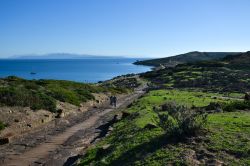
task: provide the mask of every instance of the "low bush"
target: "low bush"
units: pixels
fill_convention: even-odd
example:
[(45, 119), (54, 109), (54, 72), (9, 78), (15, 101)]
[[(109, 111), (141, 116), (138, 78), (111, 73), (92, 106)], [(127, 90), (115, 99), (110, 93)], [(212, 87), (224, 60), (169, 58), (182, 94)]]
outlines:
[(0, 88), (0, 102), (2, 105), (13, 106), (17, 106), (30, 107), (35, 110), (41, 109), (45, 109), (50, 111), (53, 112), (56, 110), (56, 101), (51, 97), (47, 95), (33, 91), (28, 90), (24, 88), (5, 87), (1, 87), (3, 88)]
[(38, 93), (37, 96), (37, 101), (35, 102), (30, 106), (32, 110), (33, 109), (36, 110), (41, 109), (45, 109), (50, 111), (51, 112), (56, 112), (56, 100), (53, 98), (47, 95), (40, 93)]
[(94, 100), (95, 98), (90, 92), (82, 89), (77, 89), (76, 92), (80, 97), (81, 101)]
[(71, 103), (71, 104), (79, 106), (81, 101), (80, 100), (76, 93), (75, 93), (72, 91), (66, 89), (60, 88), (56, 88), (56, 87), (52, 89), (51, 89), (49, 93), (48, 94), (54, 98), (60, 101), (65, 102)]
[(228, 112), (232, 112), (236, 110), (241, 110), (250, 109), (250, 102), (248, 101), (232, 101), (234, 102), (224, 103), (223, 102), (222, 107), (223, 111)]
[(2, 130), (6, 127), (4, 123), (0, 121), (0, 130)]
[(194, 110), (187, 108), (183, 106), (179, 106), (173, 103), (167, 103), (162, 106), (162, 110), (157, 112), (158, 115), (160, 120), (159, 122), (159, 126), (163, 128), (168, 136), (176, 138), (184, 139), (188, 137), (195, 136), (200, 133), (205, 126), (207, 121), (207, 114), (201, 114)]
[(56, 100), (63, 102), (67, 102), (71, 104), (79, 106), (80, 104), (89, 100), (94, 100), (95, 98), (92, 93), (96, 93), (109, 92), (116, 94), (117, 93), (123, 93), (125, 90), (125, 88), (121, 88), (115, 87), (116, 88), (102, 86), (98, 86), (94, 84), (87, 84), (70, 81), (54, 80), (27, 80), (13, 76), (11, 76), (3, 79), (0, 79), (1, 83), (0, 92), (0, 105), (13, 106), (18, 106), (29, 107), (35, 110), (41, 109), (45, 109), (55, 113), (56, 109)]

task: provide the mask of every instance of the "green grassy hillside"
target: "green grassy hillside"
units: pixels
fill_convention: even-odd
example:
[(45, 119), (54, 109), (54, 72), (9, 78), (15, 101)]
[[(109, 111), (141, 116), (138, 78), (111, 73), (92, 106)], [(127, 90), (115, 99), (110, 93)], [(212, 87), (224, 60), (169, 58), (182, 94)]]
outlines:
[(56, 101), (66, 102), (77, 106), (89, 100), (93, 100), (94, 98), (93, 93), (102, 93), (106, 92), (117, 93), (122, 93), (127, 92), (127, 88), (121, 88), (114, 86), (110, 87), (100, 85), (79, 83), (70, 81), (48, 80), (27, 80), (16, 77), (9, 77), (0, 79), (1, 84), (0, 89), (0, 105), (12, 106), (16, 106), (31, 107), (33, 110), (44, 109), (54, 112), (56, 111)]
[(250, 70), (250, 52), (245, 52), (247, 53), (243, 53), (235, 55), (228, 56), (224, 58), (223, 59), (224, 62), (229, 64), (231, 68), (235, 69), (244, 70)]
[[(238, 92), (243, 93), (249, 91), (250, 87), (250, 80), (249, 78), (250, 74), (249, 70), (237, 70), (230, 65), (232, 64), (224, 64), (224, 62), (199, 62), (201, 63), (185, 64), (179, 65), (174, 68), (168, 68), (160, 70), (149, 72), (142, 74), (142, 77), (147, 79), (156, 85), (165, 88), (189, 88), (202, 89), (207, 91), (224, 92)], [(241, 68), (241, 64), (234, 67)]]
[(125, 116), (119, 121), (114, 124), (112, 132), (108, 136), (98, 143), (90, 148), (82, 159), (80, 165), (183, 165), (250, 165), (250, 101), (244, 99), (244, 93), (250, 91), (249, 69), (241, 66), (242, 55), (231, 58), (215, 61), (207, 61), (183, 64), (178, 65), (175, 67), (152, 71), (142, 74), (141, 77), (149, 81), (149, 89), (148, 93), (122, 112)]
[[(91, 147), (83, 158), (80, 165), (168, 165), (193, 165), (194, 163), (205, 164), (220, 162), (231, 165), (246, 165), (250, 164), (250, 112), (230, 112), (209, 114), (206, 123), (202, 129), (202, 133), (197, 136), (193, 136), (182, 139), (176, 135), (169, 136), (170, 133), (175, 133), (177, 129), (171, 130), (166, 130), (161, 124), (161, 114), (171, 114), (167, 111), (159, 110), (158, 107), (173, 100), (178, 106), (183, 104), (189, 106), (193, 105), (197, 107), (209, 105), (210, 101), (231, 102), (225, 99), (219, 99), (224, 94), (219, 94), (199, 92), (174, 90), (170, 91), (165, 90), (152, 91), (135, 103), (125, 111), (131, 114), (114, 125), (114, 129), (110, 135), (96, 145)], [(166, 122), (175, 121), (177, 120), (170, 116)], [(216, 95), (217, 99), (212, 98)]]

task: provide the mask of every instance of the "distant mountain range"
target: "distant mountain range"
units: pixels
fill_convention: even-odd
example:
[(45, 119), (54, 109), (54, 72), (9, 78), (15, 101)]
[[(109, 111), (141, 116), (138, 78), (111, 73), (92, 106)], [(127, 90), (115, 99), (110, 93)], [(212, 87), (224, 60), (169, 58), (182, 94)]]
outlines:
[(154, 66), (156, 67), (161, 65), (170, 66), (171, 66), (183, 63), (189, 63), (201, 61), (210, 60), (218, 60), (223, 58), (227, 56), (233, 56), (241, 53), (239, 52), (203, 52), (193, 51), (195, 52), (191, 52), (174, 56), (163, 58), (154, 59), (142, 61), (138, 61), (134, 63), (138, 65), (143, 65)]
[(97, 59), (104, 58), (124, 58), (121, 56), (107, 56), (91, 55), (87, 55), (77, 54), (61, 53), (51, 53), (53, 54), (36, 55), (32, 54), (34, 55), (18, 55), (9, 57), (8, 59), (87, 59), (92, 58), (90, 59), (97, 58)]

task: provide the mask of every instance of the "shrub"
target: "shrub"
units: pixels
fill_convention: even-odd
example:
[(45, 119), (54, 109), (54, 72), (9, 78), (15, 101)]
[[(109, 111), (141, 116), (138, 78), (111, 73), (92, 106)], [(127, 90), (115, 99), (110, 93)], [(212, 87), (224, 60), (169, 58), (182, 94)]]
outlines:
[(80, 104), (80, 100), (78, 96), (72, 91), (66, 89), (60, 88), (53, 87), (55, 88), (51, 89), (49, 93), (48, 94), (58, 100), (63, 102), (67, 102), (72, 104), (75, 105), (79, 106)]
[(51, 97), (44, 94), (28, 90), (24, 88), (23, 88), (4, 87), (0, 88), (0, 103), (4, 105), (11, 106), (17, 106), (30, 107), (35, 110), (41, 109), (45, 109), (50, 111), (53, 112), (56, 110), (56, 101), (52, 98)]
[(10, 106), (28, 106), (30, 101), (28, 99), (31, 94), (32, 93), (28, 93), (25, 89), (9, 88), (0, 88), (0, 102), (3, 104)]
[(201, 114), (194, 110), (186, 108), (187, 107), (181, 106), (177, 106), (176, 104), (172, 103), (167, 103), (161, 108), (165, 108), (162, 111), (158, 112), (159, 120), (160, 118), (159, 125), (159, 126), (163, 128), (168, 136), (183, 139), (187, 137), (194, 136), (200, 133), (200, 132), (204, 127), (207, 121), (207, 115), (205, 114)]
[(89, 84), (79, 83), (71, 81), (53, 80), (27, 80), (13, 76), (11, 76), (0, 80), (2, 86), (0, 88), (0, 105), (30, 107), (35, 110), (41, 109), (45, 109), (55, 113), (56, 109), (56, 99), (63, 102), (67, 102), (79, 106), (80, 103), (95, 99), (92, 93), (98, 93), (107, 91), (113, 93), (122, 93), (126, 90), (122, 89), (109, 87), (97, 86), (93, 84)]
[(227, 103), (223, 103), (222, 106), (223, 111), (227, 112), (231, 112), (237, 110), (241, 110), (250, 109), (250, 102), (248, 101), (232, 101), (234, 102)]
[(2, 130), (6, 127), (4, 123), (0, 121), (0, 130)]
[(76, 92), (79, 96), (82, 102), (83, 100), (84, 102), (88, 100), (93, 100), (96, 98), (92, 95), (93, 94), (88, 91), (81, 89), (77, 89)]
[(34, 90), (38, 90), (39, 89), (39, 85), (34, 82), (35, 81), (26, 81), (24, 85), (26, 89)]
[(40, 93), (38, 94), (37, 95), (37, 101), (32, 104), (31, 107), (32, 109), (36, 110), (41, 109), (45, 109), (50, 111), (51, 112), (56, 112), (56, 100), (53, 98), (47, 95)]

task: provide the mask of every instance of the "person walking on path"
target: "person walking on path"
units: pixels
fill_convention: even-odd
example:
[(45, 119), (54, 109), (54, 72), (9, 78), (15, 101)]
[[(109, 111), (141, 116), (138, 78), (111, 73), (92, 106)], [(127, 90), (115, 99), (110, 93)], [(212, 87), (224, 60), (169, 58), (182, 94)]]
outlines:
[(112, 107), (113, 103), (113, 96), (110, 96), (109, 100), (110, 98), (110, 104)]
[(115, 96), (110, 96), (110, 105), (116, 107), (117, 101), (117, 97)]
[(117, 97), (115, 96), (113, 96), (113, 103), (114, 107), (116, 107), (117, 101)]

